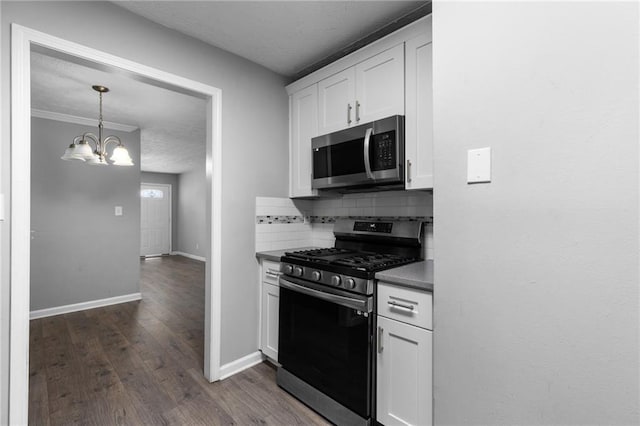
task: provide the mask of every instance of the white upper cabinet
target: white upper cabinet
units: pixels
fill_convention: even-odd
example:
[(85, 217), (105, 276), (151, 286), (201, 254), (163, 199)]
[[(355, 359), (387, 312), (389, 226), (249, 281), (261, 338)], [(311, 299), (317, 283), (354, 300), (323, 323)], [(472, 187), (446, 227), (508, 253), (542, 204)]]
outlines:
[(355, 71), (356, 90), (355, 117), (355, 124), (361, 124), (394, 115), (404, 115), (404, 45), (400, 44), (369, 59), (357, 65)]
[(320, 135), (325, 134), (348, 127), (353, 124), (355, 113), (355, 70), (353, 67), (347, 69), (319, 82), (318, 84), (319, 100), (319, 122), (318, 131)]
[(400, 44), (353, 66), (337, 73), (319, 82), (319, 134), (325, 134), (378, 119), (398, 114), (404, 114), (404, 44)]
[(287, 89), (290, 99), (290, 180), (289, 191), (290, 197), (317, 197), (320, 192), (311, 189), (312, 175), (312, 161), (311, 138), (394, 115), (404, 115), (406, 131), (405, 161), (407, 189), (433, 189), (432, 87), (431, 50), (431, 17), (427, 16), (288, 85)]
[(406, 189), (433, 189), (433, 107), (432, 62), (432, 44), (431, 31), (427, 33), (406, 41), (406, 92), (405, 135), (406, 176), (405, 185)]
[(311, 185), (312, 162), (311, 139), (318, 135), (318, 84), (313, 85), (299, 91), (290, 96), (290, 184), (289, 193), (290, 197), (307, 197), (317, 195), (317, 190), (312, 190)]

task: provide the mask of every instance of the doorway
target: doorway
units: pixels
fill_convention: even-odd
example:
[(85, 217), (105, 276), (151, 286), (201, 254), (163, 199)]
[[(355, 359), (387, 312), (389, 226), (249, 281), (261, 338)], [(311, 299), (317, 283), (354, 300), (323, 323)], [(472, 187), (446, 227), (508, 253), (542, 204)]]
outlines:
[(30, 246), (30, 205), (31, 187), (30, 142), (31, 112), (30, 63), (32, 50), (43, 50), (78, 61), (104, 67), (112, 67), (137, 79), (162, 87), (167, 87), (203, 98), (206, 102), (206, 165), (207, 186), (206, 197), (207, 243), (205, 276), (204, 373), (209, 382), (217, 380), (220, 376), (221, 253), (222, 249), (221, 232), (221, 188), (222, 153), (221, 138), (221, 93), (220, 89), (162, 71), (12, 23), (11, 30), (11, 202), (11, 249), (10, 274), (10, 342), (9, 365), (10, 372), (9, 411), (9, 423), (14, 424), (26, 424), (28, 417), (28, 384), (29, 362), (27, 354), (29, 350)]
[(141, 209), (140, 232), (140, 257), (168, 254), (171, 252), (171, 238), (172, 220), (171, 216), (172, 196), (171, 186), (167, 184), (156, 184), (142, 183), (140, 189)]

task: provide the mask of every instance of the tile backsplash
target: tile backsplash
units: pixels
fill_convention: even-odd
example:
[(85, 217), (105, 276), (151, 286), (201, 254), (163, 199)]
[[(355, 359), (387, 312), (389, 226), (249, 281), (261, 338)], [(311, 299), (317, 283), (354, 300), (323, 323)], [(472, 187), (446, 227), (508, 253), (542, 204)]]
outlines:
[(307, 219), (311, 207), (310, 200), (293, 200), (286, 198), (264, 197), (256, 197), (255, 251), (263, 251), (312, 246), (312, 226)]
[(357, 194), (346, 194), (339, 198), (326, 198), (311, 200), (293, 200), (286, 198), (256, 197), (256, 251), (265, 251), (309, 246), (330, 247), (334, 245), (333, 226), (336, 219), (342, 217), (352, 217), (373, 220), (377, 219), (416, 220), (425, 222), (423, 237), (424, 258), (433, 259), (433, 226), (432, 221), (433, 209), (432, 194), (427, 192), (389, 191)]
[(347, 216), (388, 217), (406, 217), (431, 218), (433, 211), (432, 194), (427, 192), (390, 191), (385, 192), (346, 194), (341, 198), (323, 199), (313, 200), (313, 216)]

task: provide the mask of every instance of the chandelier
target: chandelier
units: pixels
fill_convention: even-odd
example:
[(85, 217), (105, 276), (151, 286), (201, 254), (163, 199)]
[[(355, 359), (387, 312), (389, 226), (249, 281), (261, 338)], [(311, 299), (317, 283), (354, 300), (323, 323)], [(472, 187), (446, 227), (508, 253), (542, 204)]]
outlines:
[[(110, 143), (117, 144), (109, 159), (113, 165), (122, 166), (133, 166), (134, 164), (127, 150), (119, 138), (115, 136), (108, 136), (102, 140), (103, 123), (102, 108), (102, 95), (110, 90), (108, 88), (100, 85), (95, 85), (91, 87), (99, 93), (99, 113), (98, 136), (92, 133), (88, 132), (80, 136), (76, 136), (73, 141), (65, 151), (61, 159), (70, 161), (74, 160), (86, 162), (93, 165), (108, 165), (107, 158), (108, 158), (107, 147)], [(93, 142), (94, 148), (89, 143), (89, 141)]]

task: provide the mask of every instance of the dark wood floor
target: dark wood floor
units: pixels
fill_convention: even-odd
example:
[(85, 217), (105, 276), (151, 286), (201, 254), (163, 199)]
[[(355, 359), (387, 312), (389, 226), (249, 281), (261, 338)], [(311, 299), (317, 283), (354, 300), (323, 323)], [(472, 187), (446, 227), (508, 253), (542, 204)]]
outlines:
[(104, 425), (117, 424), (142, 425), (179, 425), (258, 424), (291, 425), (328, 424), (322, 418), (275, 385), (275, 369), (265, 362), (222, 381), (210, 384), (203, 376), (204, 263), (177, 256), (141, 260), (141, 285), (143, 300), (31, 321), (30, 360), (29, 424), (65, 425), (70, 424)]

